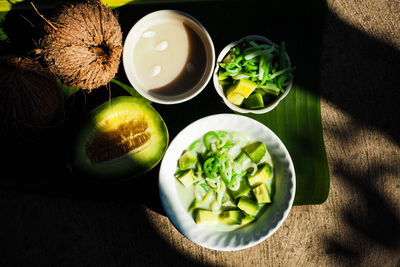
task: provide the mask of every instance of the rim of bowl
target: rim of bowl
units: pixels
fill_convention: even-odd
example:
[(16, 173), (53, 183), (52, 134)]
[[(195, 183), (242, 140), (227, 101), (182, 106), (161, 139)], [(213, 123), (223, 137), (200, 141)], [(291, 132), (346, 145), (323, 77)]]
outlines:
[[(246, 39), (255, 40), (259, 40), (267, 43), (273, 45), (278, 46), (267, 38), (263, 36), (259, 35), (248, 35), (236, 41), (230, 43), (222, 49), (217, 58), (213, 75), (213, 81), (214, 87), (217, 92), (223, 100), (226, 105), (232, 110), (241, 113), (248, 113), (261, 114), (266, 113), (274, 109), (287, 95), (291, 89), (292, 85), (293, 79), (291, 79), (289, 84), (287, 85), (283, 94), (282, 94), (269, 105), (266, 107), (259, 109), (250, 109), (242, 108), (231, 103), (227, 98), (222, 87), (219, 82), (218, 79), (219, 62), (221, 62), (229, 52), (232, 47), (242, 42)], [(288, 62), (290, 68), (291, 66), (291, 62), (289, 57), (287, 53), (285, 52)]]
[[(162, 204), (167, 216), (176, 229), (189, 240), (203, 247), (210, 249), (222, 251), (234, 251), (246, 249), (256, 245), (264, 241), (276, 232), (287, 218), (292, 208), (296, 191), (296, 175), (293, 162), (287, 149), (281, 140), (273, 131), (263, 124), (254, 119), (238, 114), (221, 113), (223, 114), (215, 114), (201, 118), (189, 124), (177, 134), (170, 144), (162, 160), (160, 165), (158, 187), (159, 185), (159, 192)], [(175, 192), (168, 191), (168, 183), (165, 172), (167, 163), (165, 159), (169, 156), (171, 147), (180, 146), (182, 145), (180, 138), (183, 136), (187, 135), (191, 128), (205, 125), (210, 125), (210, 120), (218, 122), (218, 126), (222, 120), (229, 121), (236, 120), (246, 120), (247, 123), (256, 127), (258, 125), (262, 131), (266, 131), (273, 138), (287, 158), (289, 164), (288, 169), (290, 171), (291, 175), (290, 181), (292, 186), (289, 192), (290, 198), (288, 199), (287, 206), (282, 212), (282, 216), (272, 228), (265, 232), (266, 233), (258, 238), (249, 240), (247, 243), (242, 243), (235, 245), (230, 244), (226, 245), (220, 243), (214, 244), (209, 243), (215, 241), (212, 237), (209, 241), (202, 241), (198, 238), (192, 239), (191, 237), (196, 236), (188, 230), (188, 227), (181, 217), (183, 211), (181, 206), (177, 207), (175, 204), (180, 203), (179, 197), (175, 196), (171, 198), (171, 194)], [(216, 230), (207, 230), (199, 228), (195, 231), (198, 232), (201, 230), (201, 235), (209, 233), (209, 231), (213, 231), (215, 234), (220, 232)], [(230, 233), (241, 229), (225, 232)], [(230, 122), (228, 128), (232, 127)], [(205, 132), (208, 130), (202, 128)], [(173, 178), (173, 172), (171, 178)]]
[[(128, 33), (124, 43), (123, 54), (123, 64), (125, 73), (130, 83), (138, 93), (150, 101), (161, 104), (175, 104), (187, 101), (195, 97), (206, 87), (212, 76), (215, 63), (215, 51), (212, 39), (205, 27), (194, 17), (184, 12), (171, 9), (163, 9), (165, 10), (160, 10), (149, 13), (137, 21), (132, 27)], [(181, 94), (175, 95), (171, 97), (158, 97), (148, 93), (145, 89), (141, 88), (136, 81), (134, 70), (132, 57), (133, 57), (134, 44), (136, 43), (137, 36), (135, 36), (136, 32), (146, 27), (146, 21), (157, 18), (161, 18), (164, 16), (172, 15), (176, 15), (178, 20), (189, 22), (188, 26), (199, 36), (206, 50), (207, 59), (205, 70), (200, 80), (195, 86)]]

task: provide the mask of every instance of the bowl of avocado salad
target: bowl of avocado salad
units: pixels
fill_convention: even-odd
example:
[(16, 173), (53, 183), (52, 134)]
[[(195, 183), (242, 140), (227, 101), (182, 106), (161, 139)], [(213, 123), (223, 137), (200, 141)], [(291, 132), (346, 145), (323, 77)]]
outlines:
[(175, 227), (190, 240), (204, 247), (216, 250), (232, 251), (250, 247), (261, 242), (273, 234), (281, 225), (290, 211), (295, 196), (295, 173), (293, 164), (289, 154), (284, 145), (280, 140), (269, 128), (253, 119), (235, 114), (217, 114), (200, 119), (192, 123), (180, 132), (171, 143), (160, 165), (159, 180), (160, 197), (167, 215)]
[(250, 35), (231, 43), (224, 48), (218, 56), (213, 78), (214, 87), (229, 108), (240, 113), (251, 113), (260, 114), (268, 112), (275, 108), (283, 98), (284, 99), (291, 89), (295, 67), (291, 66), (290, 58), (286, 52), (286, 46), (285, 42), (281, 42), (279, 46), (265, 37), (257, 35)]

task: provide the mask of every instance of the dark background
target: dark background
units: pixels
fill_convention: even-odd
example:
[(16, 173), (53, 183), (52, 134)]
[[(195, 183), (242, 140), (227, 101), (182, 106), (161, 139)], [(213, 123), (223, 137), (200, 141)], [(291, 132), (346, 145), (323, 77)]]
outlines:
[[(0, 196), (0, 266), (150, 266), (231, 265), (225, 256), (231, 257), (233, 265), (263, 265), (265, 258), (246, 259), (246, 251), (235, 254), (224, 254), (198, 248), (175, 232), (165, 235), (160, 234), (163, 230), (156, 227), (171, 227), (164, 215), (159, 198), (157, 185), (158, 166), (142, 177), (125, 181), (104, 184), (71, 175), (67, 162), (73, 135), (84, 114), (108, 99), (109, 95), (107, 88), (101, 88), (86, 95), (79, 91), (67, 105), (65, 125), (50, 130), (34, 143), (22, 148), (2, 149)], [(249, 1), (245, 2), (204, 2), (194, 3), (134, 5), (118, 10), (124, 36), (138, 19), (150, 12), (161, 9), (176, 9), (189, 13), (200, 21), (208, 30), (213, 40), (217, 54), (230, 41), (239, 39), (245, 35), (261, 32), (272, 40), (285, 40), (293, 62), (302, 62), (308, 57), (319, 65), (310, 68), (311, 73), (303, 68), (296, 81), (307, 89), (311, 76), (322, 85), (319, 93), (325, 101), (346, 113), (365, 127), (377, 128), (392, 140), (396, 149), (400, 141), (399, 130), (399, 106), (400, 62), (399, 49), (377, 39), (349, 25), (318, 1), (308, 4), (295, 1)], [(343, 216), (345, 223), (358, 230), (356, 234), (340, 241), (324, 237), (327, 246), (318, 250), (327, 255), (324, 264), (328, 265), (357, 263), (369, 256), (355, 245), (362, 240), (359, 236), (366, 235), (370, 247), (379, 246), (384, 251), (398, 251), (400, 247), (396, 238), (400, 235), (398, 207), (388, 200), (375, 186), (374, 177), (386, 174), (380, 165), (372, 167), (368, 177), (355, 171), (359, 165), (351, 162), (340, 163), (334, 157), (335, 149), (327, 147), (333, 185), (345, 179), (351, 190), (359, 191), (370, 212), (357, 214), (357, 206), (349, 206)], [(186, 103), (171, 106), (153, 105), (163, 117), (168, 127), (171, 140), (186, 124), (207, 115), (229, 111), (223, 104), (210, 83), (200, 95)], [(1, 52), (9, 51), (28, 53), (34, 46), (33, 40), (37, 33), (20, 14), (35, 24), (41, 22), (32, 10), (20, 10), (16, 5), (3, 27), (13, 42), (12, 46), (5, 45)], [(293, 247), (281, 252), (271, 244), (265, 242), (253, 249), (265, 255), (285, 253), (288, 257), (299, 257)], [(316, 43), (317, 50), (309, 51), (302, 46), (306, 39)], [(308, 265), (320, 265), (321, 259), (309, 253)], [(115, 85), (111, 85), (112, 97), (126, 93)], [(287, 223), (291, 226), (310, 222), (293, 218)], [(117, 79), (127, 82), (121, 64)], [(185, 246), (192, 248), (200, 254), (189, 256)], [(343, 132), (337, 131), (338, 138), (347, 138)], [(51, 10), (40, 10), (46, 16), (50, 14)], [(398, 169), (390, 169), (392, 177)], [(400, 184), (396, 183), (393, 190), (398, 190)], [(392, 261), (400, 264), (400, 258)], [(347, 163), (352, 167), (342, 168)], [(398, 153), (393, 156), (398, 160)]]

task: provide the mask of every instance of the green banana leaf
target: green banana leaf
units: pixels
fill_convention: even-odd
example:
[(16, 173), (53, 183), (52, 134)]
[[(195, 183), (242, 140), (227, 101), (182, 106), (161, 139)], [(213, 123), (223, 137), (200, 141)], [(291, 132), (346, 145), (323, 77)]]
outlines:
[(279, 104), (277, 108), (265, 115), (248, 115), (266, 125), (278, 135), (287, 148), (293, 160), (296, 174), (296, 192), (294, 205), (323, 203), (328, 196), (329, 188), (329, 174), (321, 126), (321, 118), (319, 97), (309, 92), (295, 83), (286, 99)]
[[(230, 41), (237, 40), (246, 35), (255, 34), (263, 35), (278, 43), (282, 40), (286, 41), (288, 53), (291, 58), (292, 64), (297, 67), (294, 73), (294, 82), (291, 90), (287, 97), (272, 111), (266, 114), (256, 115), (245, 115), (260, 121), (276, 133), (281, 139), (287, 148), (293, 159), (296, 172), (296, 190), (295, 205), (314, 204), (320, 204), (326, 200), (329, 190), (329, 172), (323, 138), (320, 105), (319, 73), (322, 32), (322, 25), (324, 21), (325, 5), (324, 1), (299, 1), (293, 0), (271, 1), (228, 1), (162, 0), (139, 0), (133, 1), (117, 0), (103, 0), (109, 7), (118, 10), (122, 28), (125, 34), (136, 21), (148, 13), (160, 9), (178, 9), (188, 13), (200, 20), (207, 29), (213, 39), (217, 55)], [(217, 95), (210, 82), (204, 91), (188, 103), (178, 104), (172, 108), (154, 104), (156, 108), (165, 119), (172, 136), (185, 126), (196, 119), (207, 115), (224, 112), (231, 112)], [(28, 1), (14, 5), (9, 0), (0, 0), (0, 22), (11, 9), (20, 10), (33, 9)], [(137, 92), (129, 86), (126, 78), (121, 70), (112, 82), (116, 87), (120, 86), (130, 94), (137, 97)], [(59, 1), (41, 1), (34, 4), (40, 10), (54, 8)], [(7, 36), (0, 30), (0, 40), (6, 40)], [(180, 119), (176, 120), (176, 110), (180, 110)]]

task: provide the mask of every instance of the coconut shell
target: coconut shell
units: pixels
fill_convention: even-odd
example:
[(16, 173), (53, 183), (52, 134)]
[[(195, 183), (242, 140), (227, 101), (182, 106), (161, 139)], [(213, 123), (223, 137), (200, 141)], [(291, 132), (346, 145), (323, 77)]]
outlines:
[(122, 51), (122, 34), (120, 26), (116, 17), (101, 1), (90, 0), (83, 2), (66, 4), (53, 15), (44, 26), (44, 32), (43, 36), (39, 41), (39, 52), (42, 56), (45, 63), (48, 67), (65, 85), (90, 90), (97, 88), (110, 82), (117, 72)]
[(63, 101), (63, 95), (53, 74), (43, 67), (37, 62), (30, 59), (10, 56), (0, 57), (0, 135), (9, 135), (17, 137), (27, 137), (43, 129), (51, 126), (55, 123), (55, 119), (60, 117), (64, 110)]

